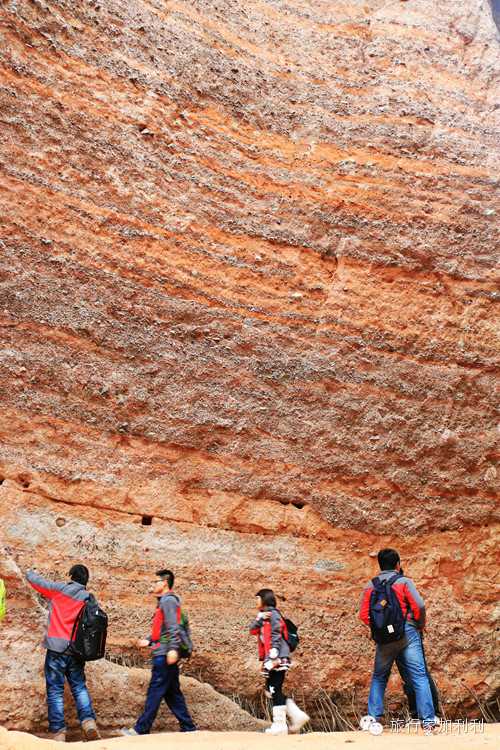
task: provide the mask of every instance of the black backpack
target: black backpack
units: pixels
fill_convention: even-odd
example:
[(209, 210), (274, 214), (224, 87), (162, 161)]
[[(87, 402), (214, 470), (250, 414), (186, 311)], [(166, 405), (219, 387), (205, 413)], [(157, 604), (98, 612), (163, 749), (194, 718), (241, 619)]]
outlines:
[(70, 654), (83, 661), (92, 661), (104, 658), (108, 624), (108, 618), (105, 612), (101, 608), (94, 596), (90, 594), (75, 621), (73, 627), (69, 649)]
[(377, 643), (384, 644), (398, 641), (405, 636), (405, 622), (406, 618), (402, 611), (399, 600), (392, 587), (395, 581), (402, 576), (399, 572), (386, 580), (381, 580), (378, 576), (372, 579), (373, 589), (370, 596), (369, 611), (370, 626), (373, 640)]
[(291, 620), (287, 618), (283, 618), (287, 631), (287, 636), (285, 639), (287, 642), (291, 652), (295, 651), (299, 644), (300, 640), (298, 633), (298, 628)]

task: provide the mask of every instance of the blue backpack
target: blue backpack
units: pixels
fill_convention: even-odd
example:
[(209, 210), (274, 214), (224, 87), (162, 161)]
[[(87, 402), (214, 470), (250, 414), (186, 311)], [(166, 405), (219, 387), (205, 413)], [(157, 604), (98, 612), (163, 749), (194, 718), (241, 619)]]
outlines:
[(392, 587), (395, 581), (401, 577), (401, 573), (397, 573), (385, 581), (377, 577), (372, 579), (373, 589), (370, 596), (369, 613), (371, 631), (373, 640), (377, 643), (384, 644), (401, 640), (405, 635), (405, 624), (406, 618), (402, 611), (399, 600)]

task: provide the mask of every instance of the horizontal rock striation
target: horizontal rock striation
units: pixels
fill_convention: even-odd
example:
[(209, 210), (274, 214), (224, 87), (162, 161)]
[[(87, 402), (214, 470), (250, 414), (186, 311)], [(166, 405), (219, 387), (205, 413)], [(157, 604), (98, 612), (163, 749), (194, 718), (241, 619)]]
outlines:
[[(497, 418), (498, 302), (498, 112), (494, 102), (498, 72), (498, 34), (487, 3), (415, 0), (409, 2), (292, 0), (194, 0), (190, 2), (102, 0), (76, 4), (67, 0), (4, 0), (0, 5), (0, 502), (5, 564), (29, 567), (34, 558), (45, 572), (64, 574), (71, 561), (87, 558), (113, 623), (112, 650), (116, 659), (130, 652), (130, 636), (148, 624), (149, 606), (142, 595), (155, 565), (174, 566), (194, 620), (198, 649), (192, 668), (222, 691), (252, 695), (259, 683), (252, 642), (243, 635), (257, 586), (272, 582), (304, 629), (304, 650), (291, 682), (311, 696), (318, 685), (345, 696), (354, 687), (365, 693), (372, 647), (360, 639), (355, 613), (359, 588), (376, 569), (368, 553), (387, 543), (401, 547), (406, 565), (429, 598), (432, 626), (428, 645), (437, 677), (452, 706), (471, 707), (474, 693), (489, 701), (495, 694), (495, 615), (491, 584), (498, 533)], [(0, 701), (9, 716), (8, 693)]]

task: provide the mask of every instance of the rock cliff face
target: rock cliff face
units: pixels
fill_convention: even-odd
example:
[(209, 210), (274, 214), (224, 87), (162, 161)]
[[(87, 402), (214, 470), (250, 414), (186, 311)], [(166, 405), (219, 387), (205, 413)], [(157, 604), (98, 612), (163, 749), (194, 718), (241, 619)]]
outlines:
[[(396, 545), (429, 604), (428, 658), (444, 695), (455, 710), (470, 709), (475, 693), (488, 702), (498, 688), (495, 654), (498, 619), (492, 580), (498, 539), (495, 392), (498, 341), (495, 327), (498, 127), (494, 98), (499, 36), (486, 3), (419, 0), (405, 2), (294, 0), (93, 1), (4, 0), (0, 4), (0, 495), (4, 571), (14, 587), (1, 666), (28, 658), (33, 671), (42, 656), (23, 635), (26, 600), (18, 575), (35, 561), (44, 573), (63, 576), (73, 561), (88, 561), (94, 587), (111, 616), (110, 657), (131, 660), (130, 640), (148, 626), (151, 604), (144, 595), (152, 571), (165, 564), (174, 567), (194, 626), (197, 654), (189, 669), (223, 692), (252, 696), (259, 685), (253, 642), (245, 634), (256, 588), (272, 584), (302, 629), (303, 647), (289, 681), (308, 698), (321, 686), (342, 700), (365, 699), (372, 651), (355, 619), (359, 589), (377, 568), (371, 554), (384, 544)], [(0, 722), (27, 729), (14, 708), (17, 691), (2, 687)], [(18, 689), (29, 697), (30, 672), (18, 677)]]
[[(8, 582), (10, 596), (14, 601), (14, 608), (2, 633), (2, 654), (0, 661), (2, 672), (2, 707), (0, 717), (0, 723), (26, 730), (47, 733), (45, 686), (40, 664), (43, 660), (37, 645), (47, 614), (30, 593), (19, 568), (8, 556), (8, 551), (2, 549), (2, 561), (0, 573)], [(103, 734), (113, 734), (120, 728), (130, 724), (142, 709), (149, 676), (145, 669), (129, 668), (106, 661), (86, 665), (87, 680), (98, 713), (99, 725)], [(189, 677), (182, 677), (182, 686), (199, 729), (218, 730), (233, 726), (249, 731), (261, 729), (266, 724), (251, 716), (228, 698), (217, 693), (211, 686)], [(74, 705), (68, 700), (66, 716), (70, 739), (80, 739), (81, 735)], [(168, 712), (160, 711), (155, 728), (159, 731), (176, 729), (176, 722)]]

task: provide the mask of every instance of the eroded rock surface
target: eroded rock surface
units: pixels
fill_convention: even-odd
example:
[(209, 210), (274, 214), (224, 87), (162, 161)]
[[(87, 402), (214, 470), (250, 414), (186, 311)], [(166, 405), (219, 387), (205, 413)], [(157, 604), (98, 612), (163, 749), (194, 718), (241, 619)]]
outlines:
[[(26, 583), (20, 569), (9, 556), (9, 550), (2, 550), (0, 574), (8, 584), (11, 605), (9, 615), (2, 627), (2, 652), (0, 658), (2, 674), (2, 707), (0, 711), (0, 723), (27, 731), (46, 732), (45, 682), (43, 676), (44, 652), (39, 643), (45, 622), (46, 612), (34, 593)], [(145, 669), (115, 664), (107, 659), (86, 665), (87, 680), (98, 717), (99, 726), (104, 735), (116, 734), (122, 727), (132, 725), (142, 710), (150, 673)], [(265, 724), (244, 711), (233, 701), (217, 692), (209, 685), (186, 675), (180, 681), (196, 725), (202, 730), (223, 731), (233, 727), (249, 731), (261, 730)], [(70, 739), (80, 739), (81, 734), (74, 705), (67, 690), (66, 719)], [(177, 722), (163, 705), (155, 723), (155, 731), (178, 730)]]
[[(498, 689), (495, 656), (496, 598), (491, 584), (498, 536), (495, 394), (498, 336), (495, 328), (498, 128), (495, 98), (499, 36), (487, 4), (410, 0), (404, 3), (295, 1), (89, 2), (8, 0), (0, 5), (0, 441), (0, 503), (5, 566), (28, 567), (35, 560), (43, 572), (63, 575), (76, 558), (89, 561), (95, 587), (112, 618), (111, 656), (131, 660), (130, 639), (147, 626), (151, 607), (142, 595), (153, 570), (165, 563), (175, 568), (194, 624), (197, 652), (190, 669), (220, 690), (252, 697), (259, 682), (252, 640), (243, 633), (257, 586), (273, 584), (301, 626), (304, 648), (289, 682), (308, 697), (318, 685), (341, 696), (365, 697), (372, 650), (354, 620), (359, 588), (376, 569), (371, 553), (387, 542), (402, 549), (406, 567), (427, 596), (430, 614), (428, 649), (433, 670), (450, 705), (471, 709), (474, 693), (489, 701)], [(4, 664), (33, 650), (22, 638), (26, 607), (15, 593), (5, 635)], [(16, 689), (29, 696), (31, 663), (2, 695), (1, 722), (15, 716)]]

